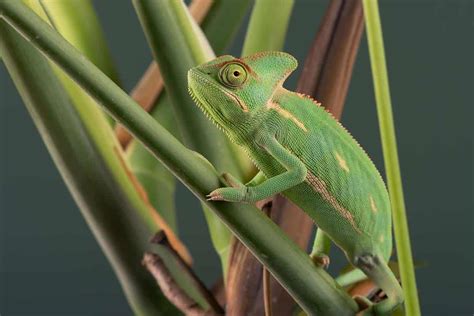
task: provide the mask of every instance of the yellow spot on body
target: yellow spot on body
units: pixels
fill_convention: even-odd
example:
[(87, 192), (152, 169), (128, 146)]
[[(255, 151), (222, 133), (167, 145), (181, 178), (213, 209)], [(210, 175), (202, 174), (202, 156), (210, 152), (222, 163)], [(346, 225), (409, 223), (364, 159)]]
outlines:
[(267, 104), (267, 108), (275, 110), (278, 113), (285, 118), (292, 120), (297, 126), (305, 132), (307, 132), (307, 130), (304, 124), (300, 121), (290, 112), (285, 109), (284, 109), (277, 103), (270, 101)]
[(349, 210), (348, 210), (337, 201), (336, 197), (332, 195), (329, 191), (325, 182), (310, 172), (308, 171), (306, 180), (312, 188), (322, 196), (324, 200), (325, 200), (343, 217), (348, 220), (350, 224), (358, 233), (362, 233), (362, 232), (357, 225), (352, 215)]
[(383, 243), (385, 241), (385, 237), (382, 233), (382, 235), (380, 235), (379, 240), (380, 243)]
[(350, 170), (348, 166), (346, 161), (340, 156), (338, 152), (335, 152), (335, 157), (337, 160), (339, 164), (339, 165), (344, 171), (349, 172)]
[(370, 194), (369, 197), (369, 198), (372, 211), (375, 213), (378, 211), (377, 207), (373, 198)]

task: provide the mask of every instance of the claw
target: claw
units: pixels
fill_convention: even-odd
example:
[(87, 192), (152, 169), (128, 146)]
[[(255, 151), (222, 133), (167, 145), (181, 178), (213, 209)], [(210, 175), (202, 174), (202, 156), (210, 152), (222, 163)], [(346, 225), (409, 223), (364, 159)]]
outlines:
[(222, 201), (223, 199), (222, 195), (219, 192), (213, 191), (207, 195), (206, 196), (207, 201)]
[(311, 258), (315, 265), (324, 269), (327, 269), (330, 263), (330, 257), (324, 254), (320, 254), (322, 255), (312, 256)]

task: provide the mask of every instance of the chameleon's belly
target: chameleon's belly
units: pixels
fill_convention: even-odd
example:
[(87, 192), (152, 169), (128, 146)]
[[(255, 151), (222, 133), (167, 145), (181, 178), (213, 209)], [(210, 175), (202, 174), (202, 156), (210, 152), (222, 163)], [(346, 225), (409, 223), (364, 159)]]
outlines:
[[(286, 191), (282, 194), (297, 205), (306, 213), (311, 217), (318, 227), (328, 234), (332, 240), (350, 256), (355, 253), (358, 249), (379, 248), (383, 253), (387, 252), (386, 248), (391, 248), (391, 237), (386, 233), (390, 234), (390, 230), (374, 223), (372, 229), (368, 230), (364, 227), (360, 227), (358, 217), (346, 207), (339, 203), (324, 197), (327, 193), (323, 192), (315, 194), (313, 185), (306, 182)], [(372, 237), (378, 235), (384, 238), (375, 239)], [(323, 187), (322, 191), (326, 190)]]
[[(313, 165), (308, 170), (307, 176), (304, 182), (283, 192), (282, 193), (311, 217), (318, 227), (327, 233), (334, 242), (350, 256), (358, 251), (373, 249), (381, 251), (384, 257), (388, 258), (390, 254), (392, 245), (390, 211), (386, 209), (388, 202), (384, 201), (386, 193), (378, 192), (375, 188), (368, 192), (370, 187), (347, 188), (355, 185), (343, 177), (338, 177), (337, 181), (331, 178), (328, 179), (328, 175), (323, 173), (317, 173)], [(257, 165), (267, 178), (271, 178), (285, 171), (278, 163), (268, 163), (273, 160), (269, 157), (261, 157), (261, 152), (255, 156)]]

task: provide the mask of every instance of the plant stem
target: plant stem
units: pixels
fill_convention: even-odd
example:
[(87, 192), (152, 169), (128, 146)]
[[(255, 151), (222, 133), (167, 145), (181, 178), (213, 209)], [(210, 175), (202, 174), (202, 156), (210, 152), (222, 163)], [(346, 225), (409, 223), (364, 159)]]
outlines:
[(294, 2), (293, 0), (256, 0), (251, 16), (242, 52), (242, 56), (247, 56), (259, 52), (269, 50), (281, 50), (283, 47), (288, 25), (290, 18)]
[(35, 0), (40, 2), (40, 3), (55, 29), (61, 30), (61, 34), (73, 45), (80, 48), (92, 62), (115, 82), (120, 85), (118, 74), (108, 47), (106, 42), (104, 33), (99, 20), (92, 4), (91, 0), (73, 0), (63, 1)]
[(363, 4), (372, 70), (378, 117), (387, 179), (391, 202), (397, 253), (399, 262), (401, 279), (405, 296), (405, 306), (407, 315), (411, 316), (420, 315), (420, 310), (416, 284), (414, 268), (404, 201), (402, 183), (397, 150), (396, 140), (389, 87), (382, 32), (377, 0), (363, 0)]
[(357, 305), (342, 289), (338, 288), (332, 278), (322, 269), (315, 268), (308, 256), (288, 239), (275, 224), (253, 206), (233, 203), (206, 201), (204, 195), (222, 185), (211, 164), (185, 147), (155, 121), (107, 77), (63, 39), (39, 18), (20, 3), (8, 0), (0, 2), (0, 16), (66, 72), (106, 109), (116, 119), (129, 128), (131, 132), (149, 148), (151, 152), (167, 166), (196, 196), (220, 217), (236, 235), (285, 287), (300, 305), (310, 314), (337, 315), (353, 315), (357, 310)]
[[(159, 97), (164, 87), (164, 82), (157, 64), (155, 61), (152, 61), (142, 77), (130, 93), (132, 98), (143, 108), (148, 112), (151, 112)], [(212, 5), (212, 0), (193, 0), (189, 6), (189, 11), (191, 15), (198, 24), (202, 22)], [(117, 125), (115, 129), (117, 137), (123, 148), (126, 148), (132, 139), (131, 135), (128, 132), (123, 126)]]
[[(106, 123), (106, 116), (97, 106), (95, 101), (86, 93), (59, 68), (54, 65), (52, 66), (78, 112), (91, 137), (97, 144), (97, 148), (103, 155), (115, 176), (119, 179), (128, 192), (133, 192), (128, 197), (135, 208), (144, 219), (153, 233), (158, 229), (163, 229), (169, 234), (174, 246), (187, 261), (191, 263), (191, 258), (186, 248), (176, 236), (167, 224), (150, 204), (140, 185), (128, 169), (121, 151), (112, 149), (118, 147), (111, 129)], [(87, 2), (82, 3), (74, 0), (65, 6), (61, 3), (53, 3), (52, 7), (47, 4), (36, 1), (29, 1), (30, 8), (46, 21), (69, 42), (88, 57), (90, 48), (94, 44), (87, 42), (87, 38), (76, 33), (71, 25), (78, 19), (74, 14), (81, 9), (92, 14), (91, 7), (87, 9)], [(63, 17), (70, 22), (61, 22)], [(93, 56), (92, 63), (99, 58)], [(109, 66), (104, 68), (109, 70)], [(86, 6), (82, 8), (81, 4)]]

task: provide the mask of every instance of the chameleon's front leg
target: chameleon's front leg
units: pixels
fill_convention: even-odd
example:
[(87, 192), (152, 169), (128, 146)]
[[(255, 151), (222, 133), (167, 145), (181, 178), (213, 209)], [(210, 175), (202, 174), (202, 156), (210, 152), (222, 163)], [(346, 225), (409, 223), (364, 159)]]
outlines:
[(303, 182), (306, 177), (307, 170), (304, 164), (295, 156), (285, 148), (273, 137), (269, 137), (265, 141), (261, 142), (261, 148), (267, 152), (288, 171), (266, 180), (261, 183), (254, 186), (239, 186), (232, 188), (220, 188), (215, 190), (208, 195), (208, 200), (221, 200), (233, 202), (243, 202), (254, 203), (269, 197), (293, 187)]

